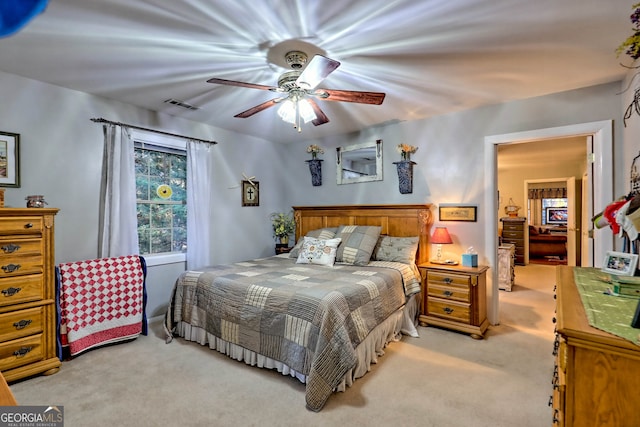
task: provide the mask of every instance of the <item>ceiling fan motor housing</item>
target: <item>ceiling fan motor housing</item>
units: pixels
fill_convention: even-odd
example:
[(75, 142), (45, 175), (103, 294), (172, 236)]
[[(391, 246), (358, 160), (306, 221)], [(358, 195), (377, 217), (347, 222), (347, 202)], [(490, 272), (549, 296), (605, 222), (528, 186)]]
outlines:
[(296, 70), (300, 70), (306, 65), (308, 58), (307, 54), (301, 51), (291, 51), (287, 53), (286, 52), (285, 57), (286, 61), (290, 68)]

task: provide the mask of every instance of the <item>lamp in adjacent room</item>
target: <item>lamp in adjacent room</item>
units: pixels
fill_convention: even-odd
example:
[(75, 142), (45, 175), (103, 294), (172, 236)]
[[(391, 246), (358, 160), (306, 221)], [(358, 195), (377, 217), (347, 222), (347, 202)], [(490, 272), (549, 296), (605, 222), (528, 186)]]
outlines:
[(436, 258), (431, 260), (432, 263), (443, 264), (449, 264), (453, 262), (442, 259), (442, 244), (452, 244), (453, 242), (446, 227), (436, 227), (434, 232), (431, 238), (431, 243), (437, 245)]

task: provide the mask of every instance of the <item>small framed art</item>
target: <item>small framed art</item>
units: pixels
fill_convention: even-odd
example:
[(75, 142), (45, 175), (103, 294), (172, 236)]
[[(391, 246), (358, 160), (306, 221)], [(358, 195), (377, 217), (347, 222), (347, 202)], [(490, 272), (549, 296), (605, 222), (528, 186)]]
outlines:
[(450, 205), (440, 204), (439, 207), (439, 221), (462, 221), (477, 222), (477, 205)]
[(608, 251), (605, 256), (602, 268), (602, 271), (617, 275), (634, 276), (638, 260), (638, 255), (622, 252)]
[(242, 181), (242, 206), (259, 206), (259, 182), (255, 181), (246, 181)]
[(3, 132), (0, 131), (0, 187), (20, 187), (19, 178), (19, 134)]

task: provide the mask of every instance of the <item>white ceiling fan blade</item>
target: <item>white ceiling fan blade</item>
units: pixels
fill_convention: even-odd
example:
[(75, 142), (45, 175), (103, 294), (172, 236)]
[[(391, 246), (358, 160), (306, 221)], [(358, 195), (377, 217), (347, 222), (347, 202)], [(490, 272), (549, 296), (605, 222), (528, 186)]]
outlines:
[(295, 82), (297, 85), (305, 89), (312, 89), (314, 88), (336, 69), (340, 66), (340, 62), (321, 55), (315, 55)]

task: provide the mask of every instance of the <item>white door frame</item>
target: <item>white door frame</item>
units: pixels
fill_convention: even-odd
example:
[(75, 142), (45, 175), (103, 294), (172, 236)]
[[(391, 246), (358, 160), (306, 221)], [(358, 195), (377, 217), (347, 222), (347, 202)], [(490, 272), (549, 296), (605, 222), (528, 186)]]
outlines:
[[(613, 120), (601, 121), (489, 136), (485, 137), (484, 157), (485, 175), (485, 205), (484, 210), (487, 220), (485, 231), (485, 251), (490, 266), (494, 266), (488, 275), (487, 298), (488, 305), (487, 309), (489, 322), (493, 325), (499, 324), (499, 297), (497, 264), (498, 228), (497, 145), (506, 144), (534, 142), (541, 140), (586, 135), (592, 135), (594, 146), (593, 183), (593, 205), (596, 212), (604, 209), (613, 199)], [(603, 236), (595, 241), (594, 250), (595, 260), (603, 260), (607, 250), (613, 250), (613, 235), (608, 238)]]

